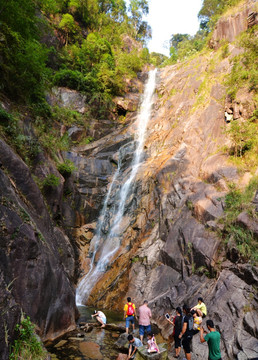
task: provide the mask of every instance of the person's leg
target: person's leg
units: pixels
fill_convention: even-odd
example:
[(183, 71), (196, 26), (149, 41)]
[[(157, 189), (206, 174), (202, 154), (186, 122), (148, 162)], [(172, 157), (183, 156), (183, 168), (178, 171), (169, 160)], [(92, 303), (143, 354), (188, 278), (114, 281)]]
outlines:
[(201, 310), (200, 309), (196, 309), (196, 311), (199, 317), (203, 317), (203, 314)]
[(133, 330), (133, 334), (135, 330), (135, 317), (133, 316), (132, 315), (131, 319)]
[(130, 322), (128, 318), (127, 316), (125, 320), (126, 320), (126, 332), (128, 335), (129, 330), (129, 326)]
[(189, 339), (187, 339), (186, 343), (185, 352), (186, 358), (187, 360), (191, 360), (191, 338)]
[(144, 326), (143, 325), (139, 325), (139, 334), (141, 342), (143, 343), (144, 331)]
[(105, 325), (102, 319), (98, 316), (97, 315), (96, 319), (102, 326), (103, 328)]

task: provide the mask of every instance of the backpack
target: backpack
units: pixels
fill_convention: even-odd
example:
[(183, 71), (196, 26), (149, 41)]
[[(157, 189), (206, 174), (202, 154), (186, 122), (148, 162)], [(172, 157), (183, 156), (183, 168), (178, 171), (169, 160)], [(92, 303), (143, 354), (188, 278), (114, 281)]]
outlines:
[(134, 313), (134, 308), (132, 303), (128, 303), (127, 306), (128, 304), (127, 314), (128, 316), (132, 316)]
[(193, 329), (194, 320), (192, 316), (189, 318), (188, 325), (188, 330), (190, 331), (194, 330)]

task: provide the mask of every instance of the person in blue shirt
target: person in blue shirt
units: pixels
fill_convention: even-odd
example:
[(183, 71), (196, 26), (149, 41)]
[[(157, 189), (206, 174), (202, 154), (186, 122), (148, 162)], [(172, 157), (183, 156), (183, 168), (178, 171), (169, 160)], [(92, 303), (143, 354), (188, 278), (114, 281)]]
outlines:
[(138, 348), (138, 347), (143, 346), (142, 342), (137, 338), (130, 334), (129, 336), (128, 334), (129, 347), (127, 359), (128, 360), (134, 359), (136, 352)]

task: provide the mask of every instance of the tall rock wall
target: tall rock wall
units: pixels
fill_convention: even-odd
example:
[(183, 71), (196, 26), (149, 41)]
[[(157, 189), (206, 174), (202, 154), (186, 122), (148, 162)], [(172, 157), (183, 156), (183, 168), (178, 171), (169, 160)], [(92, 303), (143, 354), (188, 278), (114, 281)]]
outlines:
[(50, 217), (42, 195), (32, 176), (30, 171), (25, 164), (4, 141), (0, 139), (0, 220), (1, 224), (0, 235), (0, 276), (1, 280), (0, 301), (1, 318), (0, 331), (0, 337), (1, 359), (7, 359), (14, 332), (15, 326), (19, 321), (22, 312), (32, 320), (37, 326), (37, 331), (43, 340), (54, 338), (75, 327), (76, 310), (74, 289), (72, 285), (74, 274), (74, 252), (68, 238), (60, 228), (56, 227)]
[[(226, 155), (220, 149), (229, 142), (225, 135), (226, 123), (224, 119), (226, 93), (222, 79), (231, 71), (230, 58), (222, 59), (218, 53), (212, 52), (180, 65), (171, 66), (159, 71), (157, 88), (152, 117), (147, 130), (145, 145), (145, 161), (138, 173), (135, 184), (126, 204), (123, 225), (124, 233), (121, 246), (115, 258), (110, 259), (110, 264), (106, 272), (93, 288), (88, 303), (121, 311), (127, 295), (131, 295), (138, 306), (146, 297), (149, 301), (154, 315), (153, 321), (162, 329), (163, 336), (169, 337), (172, 331), (164, 318), (164, 314), (185, 303), (196, 305), (198, 296), (203, 296), (208, 307), (209, 317), (214, 320), (222, 335), (223, 359), (249, 359), (257, 357), (257, 314), (258, 301), (255, 289), (257, 285), (257, 269), (250, 264), (245, 264), (239, 257), (236, 262), (227, 258), (227, 251), (218, 234), (220, 226), (218, 220), (224, 213), (224, 197), (228, 191), (228, 183), (240, 183), (241, 178), (235, 167), (230, 164)], [(84, 154), (80, 153), (80, 162), (92, 158), (102, 160), (103, 164), (112, 164), (117, 157), (117, 149), (122, 138), (129, 143), (134, 133), (134, 126), (132, 125), (110, 138), (113, 144), (102, 142), (100, 147), (93, 149), (87, 149), (87, 159), (83, 160)], [(81, 266), (87, 272), (91, 254), (91, 239), (86, 236), (90, 224), (81, 228), (80, 238), (81, 255)], [(193, 345), (196, 358), (203, 359), (207, 357), (207, 347), (201, 345), (195, 336)], [(252, 93), (243, 106), (243, 112), (248, 118), (253, 112)], [(125, 158), (124, 179), (129, 174), (131, 155)], [(112, 180), (112, 167), (109, 167), (108, 176)], [(233, 46), (229, 49), (233, 54), (235, 50)], [(110, 202), (114, 201), (115, 196), (111, 196)], [(99, 178), (103, 173), (95, 174)]]

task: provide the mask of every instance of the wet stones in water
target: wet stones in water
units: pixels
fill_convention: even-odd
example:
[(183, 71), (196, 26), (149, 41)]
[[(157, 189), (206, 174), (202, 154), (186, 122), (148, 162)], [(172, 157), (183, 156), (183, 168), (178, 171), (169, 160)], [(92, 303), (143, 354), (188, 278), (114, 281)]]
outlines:
[(119, 353), (117, 359), (115, 360), (127, 360), (127, 354), (125, 354)]
[(87, 324), (80, 324), (80, 329), (87, 333), (92, 331), (93, 330), (93, 326), (89, 324), (85, 323)]
[(95, 359), (99, 360), (103, 359), (103, 357), (100, 351), (100, 346), (97, 344), (93, 342), (84, 342), (79, 344), (79, 348), (82, 354), (87, 358), (91, 359)]

